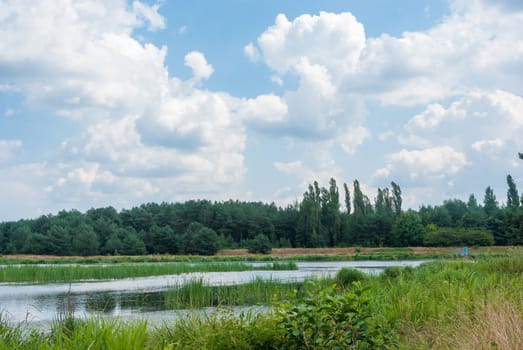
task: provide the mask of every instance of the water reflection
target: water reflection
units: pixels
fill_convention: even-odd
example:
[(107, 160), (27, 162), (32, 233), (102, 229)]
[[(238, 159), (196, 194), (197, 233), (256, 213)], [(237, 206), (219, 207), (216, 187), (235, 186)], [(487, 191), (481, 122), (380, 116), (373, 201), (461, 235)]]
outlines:
[(258, 271), (194, 273), (175, 275), (93, 282), (34, 285), (7, 283), (0, 283), (0, 311), (4, 317), (15, 323), (26, 321), (35, 324), (49, 322), (68, 311), (74, 311), (76, 317), (83, 318), (99, 314), (106, 316), (124, 317), (128, 319), (137, 318), (161, 318), (174, 313), (164, 312), (168, 307), (165, 298), (167, 289), (173, 286), (180, 286), (189, 281), (200, 279), (207, 285), (229, 285), (245, 283), (257, 278), (277, 280), (286, 282), (300, 281), (313, 276), (332, 276), (343, 267), (350, 267), (359, 269), (370, 274), (378, 273), (388, 266), (419, 266), (423, 261), (359, 261), (357, 262), (298, 262), (298, 270), (292, 271)]

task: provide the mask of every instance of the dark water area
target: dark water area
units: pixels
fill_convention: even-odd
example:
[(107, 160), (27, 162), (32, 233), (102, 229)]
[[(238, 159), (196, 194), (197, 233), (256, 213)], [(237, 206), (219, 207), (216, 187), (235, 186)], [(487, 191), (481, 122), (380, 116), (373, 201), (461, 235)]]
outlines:
[[(298, 282), (311, 277), (333, 276), (340, 268), (347, 267), (359, 269), (369, 274), (377, 274), (390, 266), (419, 266), (423, 261), (346, 261), (342, 262), (297, 262), (298, 270), (288, 271), (252, 271), (230, 272), (208, 272), (103, 281), (90, 281), (74, 283), (38, 284), (0, 283), (0, 311), (2, 318), (13, 324), (25, 322), (35, 326), (49, 324), (69, 310), (74, 310), (75, 317), (86, 318), (94, 316), (111, 317), (120, 317), (127, 320), (146, 319), (154, 323), (174, 320), (194, 310), (166, 310), (165, 293), (169, 288), (180, 286), (189, 281), (200, 280), (206, 284), (215, 286), (241, 284), (259, 278), (285, 282)], [(195, 312), (209, 311), (214, 308), (209, 308)]]

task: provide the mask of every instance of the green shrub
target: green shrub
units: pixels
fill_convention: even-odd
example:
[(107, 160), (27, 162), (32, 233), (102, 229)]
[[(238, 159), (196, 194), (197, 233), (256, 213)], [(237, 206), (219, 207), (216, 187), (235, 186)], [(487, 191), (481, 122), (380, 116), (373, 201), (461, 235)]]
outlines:
[(184, 253), (194, 255), (215, 255), (220, 248), (219, 243), (219, 238), (216, 232), (213, 230), (204, 226), (199, 223), (194, 222), (189, 225), (183, 238)]
[(370, 301), (366, 295), (366, 289), (362, 288), (361, 282), (354, 282), (353, 287), (350, 291), (342, 294), (337, 294), (333, 287), (323, 288), (313, 281), (311, 288), (302, 299), (295, 297), (288, 303), (283, 305), (276, 311), (279, 318), (277, 326), (285, 331), (279, 348), (294, 349), (378, 349), (397, 348), (397, 335), (391, 325), (381, 316), (371, 312)]
[(354, 282), (362, 281), (367, 278), (367, 275), (363, 272), (359, 270), (352, 268), (341, 268), (337, 273), (335, 277), (335, 281), (337, 285), (345, 287), (349, 286)]
[(262, 234), (258, 234), (255, 238), (249, 241), (248, 246), (248, 251), (249, 253), (253, 253), (270, 254), (272, 250), (272, 246), (270, 241), (268, 237), (266, 235)]
[(465, 245), (472, 246), (490, 246), (494, 244), (494, 238), (491, 232), (485, 230), (444, 227), (440, 227), (425, 234), (423, 242), (425, 246), (461, 246)]

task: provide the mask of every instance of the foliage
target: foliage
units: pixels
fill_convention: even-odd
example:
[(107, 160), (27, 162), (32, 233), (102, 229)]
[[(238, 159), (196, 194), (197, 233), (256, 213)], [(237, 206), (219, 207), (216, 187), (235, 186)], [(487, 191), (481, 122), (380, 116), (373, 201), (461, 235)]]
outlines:
[(290, 349), (378, 349), (395, 348), (397, 334), (389, 323), (378, 315), (372, 313), (366, 289), (358, 282), (353, 283), (353, 288), (341, 294), (336, 293), (333, 287), (324, 288), (310, 281), (310, 289), (304, 297), (295, 297), (289, 302), (280, 307), (277, 311), (279, 318), (278, 327), (284, 330), (283, 344)]
[[(419, 223), (424, 227), (431, 224), (441, 227), (491, 231), (496, 245), (523, 245), (523, 206), (514, 179), (507, 174), (507, 199), (505, 207), (500, 205), (491, 186), (486, 188), (482, 204), (471, 194), (466, 202), (460, 199), (447, 199), (440, 205), (422, 207), (417, 211), (402, 209), (402, 190), (397, 183), (391, 182), (390, 187), (379, 188), (373, 201), (364, 193), (357, 179), (352, 182), (352, 194), (347, 183), (343, 183), (344, 199), (344, 208), (340, 208), (340, 195), (336, 180), (332, 177), (325, 188), (315, 181), (307, 187), (302, 199), (282, 208), (270, 203), (229, 201), (213, 202), (206, 200), (190, 200), (183, 203), (150, 203), (119, 211), (111, 207), (91, 209), (84, 214), (74, 210), (45, 215), (29, 220), (20, 220), (0, 223), (0, 254), (107, 255), (138, 254), (215, 254), (218, 248), (248, 247), (252, 242), (258, 243), (259, 235), (267, 237), (273, 247), (339, 247), (356, 246), (371, 247), (420, 245), (424, 243), (422, 230)], [(219, 235), (217, 244), (212, 231)], [(199, 232), (204, 228), (211, 230)]]
[(186, 254), (201, 255), (214, 255), (218, 252), (219, 248), (219, 239), (217, 233), (213, 230), (202, 225), (194, 221), (188, 228), (183, 239), (184, 251)]
[(423, 243), (426, 246), (489, 246), (494, 244), (494, 238), (491, 232), (484, 230), (463, 229), (447, 227), (441, 227), (427, 233), (424, 237)]
[(357, 282), (365, 280), (368, 276), (360, 270), (352, 268), (342, 268), (336, 273), (335, 280), (336, 284), (345, 287), (351, 286), (353, 282)]
[(270, 241), (268, 237), (267, 236), (263, 234), (259, 234), (252, 240), (248, 243), (248, 249), (249, 253), (251, 253), (270, 254), (272, 250), (272, 246)]
[(417, 213), (413, 211), (407, 211), (407, 212), (400, 214), (392, 227), (392, 236), (391, 245), (400, 247), (407, 246), (417, 246), (421, 245), (422, 241), (423, 233), (423, 227), (421, 221), (421, 219)]

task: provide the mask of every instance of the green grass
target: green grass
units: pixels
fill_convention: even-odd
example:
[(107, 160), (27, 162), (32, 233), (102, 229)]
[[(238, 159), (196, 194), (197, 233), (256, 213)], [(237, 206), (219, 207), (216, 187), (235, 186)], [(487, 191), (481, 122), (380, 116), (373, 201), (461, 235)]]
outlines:
[(67, 282), (87, 280), (96, 280), (119, 279), (137, 277), (154, 276), (195, 272), (215, 272), (238, 271), (282, 269), (297, 270), (296, 263), (279, 264), (275, 263), (256, 267), (249, 264), (238, 262), (207, 262), (205, 263), (169, 263), (155, 264), (151, 263), (135, 264), (101, 265), (48, 265), (29, 265), (13, 266), (11, 265), (0, 267), (0, 282), (34, 282), (38, 283), (57, 282)]
[(266, 280), (258, 278), (245, 284), (224, 286), (211, 286), (200, 280), (195, 280), (177, 287), (170, 288), (165, 295), (165, 309), (200, 308), (214, 306), (237, 306), (263, 304), (269, 304), (273, 302), (285, 300), (291, 293), (302, 288), (303, 283), (284, 283), (274, 280)]

